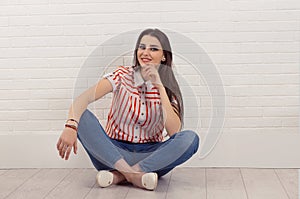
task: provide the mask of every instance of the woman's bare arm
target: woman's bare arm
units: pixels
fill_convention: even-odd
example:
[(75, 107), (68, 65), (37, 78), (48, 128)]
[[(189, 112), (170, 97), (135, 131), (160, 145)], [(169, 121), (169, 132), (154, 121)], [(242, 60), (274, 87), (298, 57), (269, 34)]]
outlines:
[(176, 133), (180, 131), (181, 127), (181, 122), (179, 117), (176, 113), (170, 102), (165, 89), (163, 85), (157, 85), (158, 88), (160, 93), (162, 108), (163, 106), (163, 115), (165, 128), (169, 136), (171, 136)]
[[(86, 109), (89, 104), (99, 99), (105, 95), (113, 90), (113, 88), (110, 82), (105, 78), (101, 80), (97, 83), (97, 84), (92, 87), (91, 87), (84, 92), (74, 100), (69, 110), (69, 114), (68, 118), (71, 119), (71, 118), (77, 120), (75, 121), (79, 121), (82, 114)], [(73, 153), (77, 154), (77, 135), (76, 131), (70, 128), (64, 128), (64, 129), (57, 143), (57, 149), (62, 159), (68, 160), (69, 156), (73, 147)]]
[(105, 78), (103, 79), (101, 79), (97, 84), (92, 87), (91, 87), (84, 92), (73, 101), (69, 110), (68, 118), (72, 118), (78, 121), (79, 121), (82, 114), (86, 109), (89, 104), (99, 99), (107, 94), (113, 90), (113, 88), (110, 82)]

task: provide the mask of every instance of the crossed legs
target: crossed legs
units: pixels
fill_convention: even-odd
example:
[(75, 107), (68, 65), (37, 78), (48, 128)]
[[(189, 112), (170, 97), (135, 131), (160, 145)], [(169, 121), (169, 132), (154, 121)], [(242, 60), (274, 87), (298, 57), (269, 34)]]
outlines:
[(164, 143), (136, 144), (129, 144), (113, 140), (107, 136), (103, 128), (96, 117), (88, 110), (86, 110), (81, 117), (78, 128), (78, 138), (89, 155), (92, 162), (97, 170), (110, 170), (113, 175), (113, 179), (112, 184), (117, 184), (124, 181), (130, 182), (138, 187), (146, 188), (143, 184), (143, 180), (150, 179), (154, 176), (146, 175), (144, 174), (153, 172), (157, 173), (159, 177), (167, 173), (175, 167), (189, 159), (198, 149), (199, 142), (199, 138), (193, 131), (185, 131), (177, 133)]

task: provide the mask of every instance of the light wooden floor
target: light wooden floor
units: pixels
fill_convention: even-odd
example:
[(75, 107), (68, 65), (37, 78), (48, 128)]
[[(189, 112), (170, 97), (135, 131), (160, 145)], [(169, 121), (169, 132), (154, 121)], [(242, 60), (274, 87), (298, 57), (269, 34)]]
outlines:
[(36, 199), (44, 198), (67, 199), (80, 199), (84, 198), (91, 199), (95, 198), (116, 199), (145, 199), (149, 198), (160, 199), (164, 198), (171, 199), (247, 199), (298, 199), (298, 194), (299, 182), (297, 169), (266, 169), (222, 168), (178, 168), (160, 179), (156, 191), (147, 191), (136, 188), (129, 184), (125, 185), (112, 186), (108, 188), (99, 188), (96, 183), (95, 178), (97, 171), (94, 169), (22, 169), (0, 170), (0, 198), (19, 199), (17, 198)]

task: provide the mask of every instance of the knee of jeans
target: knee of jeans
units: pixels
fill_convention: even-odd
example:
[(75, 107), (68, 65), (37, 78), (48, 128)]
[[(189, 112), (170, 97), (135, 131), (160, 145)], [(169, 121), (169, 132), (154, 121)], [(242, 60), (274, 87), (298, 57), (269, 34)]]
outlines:
[(90, 118), (93, 114), (91, 112), (91, 110), (90, 112), (87, 108), (82, 114), (79, 121), (79, 126), (81, 122), (82, 123), (83, 123)]
[(187, 130), (180, 132), (180, 133), (182, 137), (185, 141), (187, 143), (189, 143), (191, 148), (193, 149), (194, 153), (196, 153), (199, 147), (200, 138), (199, 137), (197, 133), (191, 130)]
[(92, 118), (93, 114), (92, 112), (87, 109), (82, 113), (82, 114), (79, 121), (78, 128), (78, 132), (77, 130), (78, 135), (81, 134), (82, 130), (85, 128), (88, 123), (88, 121)]

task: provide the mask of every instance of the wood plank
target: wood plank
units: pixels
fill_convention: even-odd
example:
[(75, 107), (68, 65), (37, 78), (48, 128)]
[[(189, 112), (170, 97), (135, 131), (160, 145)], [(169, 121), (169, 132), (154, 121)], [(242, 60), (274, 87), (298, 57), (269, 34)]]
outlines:
[(299, 199), (299, 173), (298, 169), (275, 169), (275, 171), (279, 178), (288, 195), (290, 199)]
[(12, 199), (19, 198), (42, 198), (46, 196), (48, 192), (52, 190), (57, 184), (69, 174), (71, 170), (69, 169), (41, 169), (41, 170), (29, 179), (17, 189), (6, 198), (8, 198)]
[(155, 190), (156, 191), (149, 191), (131, 186), (128, 193), (126, 197), (126, 199), (141, 199), (139, 198), (148, 199), (163, 199), (165, 198), (167, 193), (171, 175), (171, 172), (167, 174), (159, 179), (157, 187)]
[(178, 168), (175, 168), (172, 173), (168, 190), (166, 198), (169, 199), (179, 199), (186, 198), (193, 199), (206, 198), (206, 188), (205, 169), (203, 168), (191, 168), (182, 167)]
[(96, 181), (96, 177), (97, 171), (94, 169), (73, 169), (71, 173), (58, 184), (45, 198), (48, 199), (53, 198), (51, 199), (64, 198), (81, 199), (85, 197), (93, 187), (95, 185)]
[(241, 171), (248, 196), (249, 199), (288, 199), (288, 197), (275, 172), (274, 169), (241, 169)]
[(6, 197), (20, 186), (27, 180), (39, 171), (39, 169), (11, 169), (13, 170), (9, 170), (1, 175), (0, 176), (0, 198), (4, 198)]
[(91, 190), (86, 196), (85, 199), (106, 198), (104, 199), (124, 199), (126, 196), (128, 192), (131, 187), (128, 184), (114, 185), (104, 188), (99, 187), (99, 186), (96, 182), (95, 184)]
[(240, 171), (240, 169), (220, 168), (214, 168), (210, 169), (206, 169), (207, 191), (207, 199), (221, 199), (219, 198), (226, 199), (247, 199), (247, 196)]
[(128, 192), (130, 187), (127, 185), (114, 185), (106, 188), (102, 188), (100, 187), (96, 184), (93, 188), (88, 194), (85, 198), (86, 199), (104, 198), (107, 199), (125, 199)]

